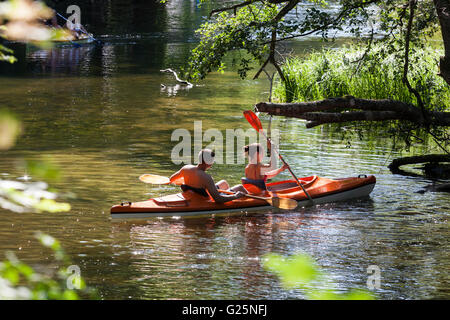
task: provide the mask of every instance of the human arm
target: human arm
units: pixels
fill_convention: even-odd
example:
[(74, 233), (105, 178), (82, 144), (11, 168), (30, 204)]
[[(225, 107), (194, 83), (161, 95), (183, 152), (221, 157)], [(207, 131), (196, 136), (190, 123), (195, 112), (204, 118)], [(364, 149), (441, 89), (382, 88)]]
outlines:
[(174, 174), (170, 176), (169, 181), (170, 179), (170, 183), (175, 184), (183, 184), (184, 182), (184, 177), (182, 171), (184, 169), (181, 169), (175, 173)]
[(285, 164), (283, 164), (283, 166), (277, 169), (269, 171), (262, 173), (268, 178), (266, 179), (270, 179), (276, 176), (280, 173), (288, 168), (289, 167)]
[(239, 191), (237, 192), (233, 195), (224, 195), (220, 194), (213, 180), (208, 174), (206, 178), (205, 176), (205, 182), (204, 187), (216, 203), (223, 203), (231, 201), (239, 198), (243, 196), (244, 195), (243, 193)]

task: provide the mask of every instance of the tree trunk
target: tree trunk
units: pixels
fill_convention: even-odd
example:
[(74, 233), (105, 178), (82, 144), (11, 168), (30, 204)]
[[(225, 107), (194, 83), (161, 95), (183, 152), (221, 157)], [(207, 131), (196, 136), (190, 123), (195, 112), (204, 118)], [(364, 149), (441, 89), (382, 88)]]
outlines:
[(445, 51), (445, 55), (440, 58), (440, 74), (446, 82), (450, 85), (450, 0), (434, 0), (434, 2), (441, 27), (442, 37), (444, 44)]

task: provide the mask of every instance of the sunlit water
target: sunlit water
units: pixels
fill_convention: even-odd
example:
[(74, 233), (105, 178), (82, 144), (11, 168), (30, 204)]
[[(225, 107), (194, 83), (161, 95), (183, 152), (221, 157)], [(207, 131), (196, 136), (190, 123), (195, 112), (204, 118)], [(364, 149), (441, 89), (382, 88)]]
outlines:
[[(178, 192), (177, 187), (145, 185), (136, 179), (143, 173), (169, 175), (180, 167), (170, 161), (171, 150), (178, 141), (171, 141), (172, 130), (184, 128), (192, 132), (195, 121), (202, 121), (203, 130), (215, 128), (225, 133), (225, 129), (250, 128), (241, 113), (267, 98), (268, 84), (266, 80), (239, 80), (235, 73), (215, 74), (189, 90), (177, 87), (172, 77), (158, 70), (169, 67), (177, 68), (185, 62), (193, 41), (179, 21), (165, 27), (176, 36), (168, 37), (163, 33), (123, 34), (106, 30), (103, 46), (64, 47), (51, 50), (34, 50), (16, 49), (20, 61), (15, 67), (4, 67), (0, 81), (1, 106), (14, 111), (23, 120), (24, 132), (13, 149), (1, 154), (0, 171), (2, 179), (17, 179), (27, 174), (20, 166), (20, 160), (48, 157), (60, 166), (64, 179), (51, 185), (63, 194), (71, 194), (72, 210), (67, 213), (17, 214), (0, 209), (0, 254), (11, 251), (40, 271), (56, 267), (49, 251), (41, 247), (33, 235), (38, 229), (60, 240), (75, 264), (79, 265), (88, 284), (98, 289), (102, 299), (285, 299), (305, 297), (301, 291), (283, 289), (276, 278), (262, 268), (262, 255), (272, 252), (288, 255), (305, 251), (314, 257), (329, 282), (334, 283), (336, 292), (344, 292), (353, 288), (366, 289), (368, 265), (378, 265), (381, 271), (381, 288), (373, 291), (378, 298), (391, 299), (450, 298), (449, 218), (450, 202), (447, 193), (415, 193), (432, 181), (424, 179), (392, 175), (387, 168), (389, 161), (400, 155), (391, 152), (389, 139), (382, 136), (361, 141), (356, 138), (349, 144), (324, 128), (307, 129), (300, 120), (279, 118), (273, 119), (272, 128), (281, 132), (280, 151), (299, 176), (318, 175), (331, 178), (370, 174), (377, 175), (377, 184), (370, 198), (285, 212), (266, 211), (254, 214), (199, 218), (171, 218), (113, 222), (108, 211), (111, 206), (122, 201), (139, 201), (157, 195)], [(216, 180), (226, 178), (232, 184), (239, 183), (245, 165), (216, 164), (210, 172)], [(297, 51), (321, 46), (320, 42), (312, 41), (293, 44)], [(276, 179), (290, 178), (286, 172)], [(194, 18), (184, 18), (187, 26)], [(265, 127), (268, 118), (262, 116)]]

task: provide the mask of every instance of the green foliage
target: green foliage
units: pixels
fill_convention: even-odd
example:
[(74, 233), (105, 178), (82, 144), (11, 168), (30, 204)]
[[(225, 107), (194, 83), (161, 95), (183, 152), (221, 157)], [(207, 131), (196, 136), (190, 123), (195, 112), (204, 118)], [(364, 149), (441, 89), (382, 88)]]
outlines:
[[(277, 41), (275, 47), (285, 39), (291, 39), (311, 35), (320, 35), (326, 42), (334, 38), (337, 30), (346, 32), (359, 39), (364, 38), (370, 42), (367, 32), (372, 28), (372, 36), (384, 43), (385, 48), (395, 55), (398, 63), (404, 55), (404, 41), (405, 27), (409, 13), (408, 8), (402, 0), (375, 1), (365, 0), (339, 0), (333, 3), (337, 9), (330, 9), (329, 1), (323, 0), (309, 0), (310, 5), (302, 5), (303, 14), (301, 20), (297, 14), (298, 6), (292, 6), (289, 11), (284, 9), (291, 4), (287, 2), (276, 3), (276, 1), (257, 1), (248, 3), (244, 0), (231, 3), (243, 5), (235, 8), (231, 4), (204, 0), (202, 3), (206, 2), (213, 3), (221, 8), (220, 13), (214, 13), (210, 19), (201, 26), (197, 32), (200, 37), (200, 44), (193, 50), (184, 75), (190, 79), (203, 79), (210, 72), (223, 69), (224, 58), (230, 53), (234, 54), (233, 60), (239, 65), (238, 73), (243, 79), (257, 63), (262, 64), (268, 56), (268, 46), (271, 42), (273, 29), (275, 30)], [(439, 28), (434, 5), (432, 1), (419, 1), (417, 5), (410, 42), (420, 49), (426, 39), (435, 35)], [(399, 73), (402, 69), (403, 63), (399, 63), (394, 67)], [(370, 60), (364, 59), (363, 64)], [(414, 58), (410, 64), (415, 63)]]
[(28, 173), (32, 176), (46, 181), (59, 181), (61, 178), (61, 171), (59, 167), (49, 158), (44, 158), (40, 160), (25, 160), (25, 168)]
[(0, 44), (0, 61), (5, 61), (11, 63), (13, 63), (17, 61), (17, 59), (12, 55), (14, 51)]
[(71, 207), (69, 203), (63, 203), (54, 201), (56, 200), (50, 199), (41, 199), (38, 203), (34, 205), (34, 208), (40, 212), (48, 212), (53, 213), (70, 211)]
[[(48, 47), (49, 41), (65, 37), (67, 31), (60, 30), (52, 31), (40, 22), (53, 16), (54, 12), (41, 1), (23, 0), (9, 0), (0, 2), (0, 37), (17, 41), (32, 42), (38, 45)], [(43, 182), (25, 183), (8, 180), (0, 180), (0, 207), (16, 212), (56, 212), (69, 211), (71, 206), (67, 203), (60, 203), (55, 201), (57, 194), (47, 191), (47, 184)], [(21, 123), (12, 113), (6, 110), (0, 110), (0, 151), (10, 149), (14, 144), (21, 131)], [(39, 178), (56, 182), (60, 177), (60, 170), (49, 160), (42, 161), (30, 160), (26, 164), (26, 171)], [(0, 44), (0, 61), (7, 61), (11, 63), (16, 61), (10, 49)]]
[(288, 259), (276, 254), (269, 254), (264, 257), (267, 259), (264, 265), (265, 268), (276, 273), (281, 280), (282, 283), (285, 288), (294, 288), (298, 286), (304, 286), (317, 278), (319, 274), (318, 269), (313, 259), (309, 256), (305, 254), (298, 254)]
[(222, 12), (218, 14), (213, 21), (206, 22), (196, 31), (201, 40), (198, 46), (192, 50), (191, 57), (188, 64), (188, 68), (185, 71), (189, 79), (197, 80), (202, 79), (210, 72), (224, 69), (223, 59), (227, 53), (234, 52), (238, 55), (237, 60), (239, 60), (239, 75), (243, 78), (246, 76), (248, 71), (252, 69), (251, 62), (255, 60), (261, 62), (268, 49), (268, 45), (261, 45), (269, 35), (271, 27), (271, 21), (277, 12), (276, 7), (270, 7), (260, 4), (255, 4), (243, 8), (234, 15), (228, 12)]
[[(292, 58), (287, 60), (282, 68), (286, 79), (286, 83), (277, 85), (274, 91), (275, 95), (279, 100), (289, 102), (298, 101), (318, 100), (333, 97), (339, 97), (350, 95), (361, 98), (374, 99), (392, 99), (411, 104), (417, 104), (416, 100), (402, 81), (403, 73), (398, 67), (398, 61), (396, 55), (397, 50), (390, 51), (384, 45), (374, 46), (370, 52), (365, 52), (365, 48), (353, 46), (314, 52), (304, 58)], [(422, 96), (425, 106), (431, 110), (441, 110), (446, 106), (450, 106), (450, 89), (443, 79), (437, 75), (438, 71), (437, 60), (443, 52), (430, 47), (423, 48), (413, 48), (410, 59), (415, 62), (410, 66), (409, 75), (411, 85), (417, 89)], [(365, 62), (361, 63), (361, 59), (364, 55)]]
[[(54, 201), (58, 195), (47, 190), (48, 186), (46, 182), (22, 182), (11, 180), (0, 180), (0, 207), (19, 213), (32, 211), (33, 212), (50, 212), (52, 213), (70, 211), (71, 207), (68, 203)], [(61, 176), (59, 168), (50, 159), (44, 160), (29, 160), (25, 161), (25, 171), (29, 173), (32, 177), (49, 181), (58, 181)]]
[(21, 131), (21, 126), (20, 122), (14, 114), (5, 109), (0, 109), (0, 151), (5, 150), (10, 148), (14, 145), (17, 138)]
[(29, 212), (53, 212), (51, 213), (69, 211), (71, 210), (70, 204), (64, 203), (56, 202), (57, 194), (54, 193), (47, 190), (48, 186), (46, 182), (36, 182), (26, 183), (10, 180), (0, 180), (0, 207), (12, 211), (20, 213)]
[[(314, 101), (329, 98), (350, 95), (360, 98), (373, 99), (389, 99), (401, 101), (418, 106), (416, 98), (408, 89), (403, 80), (402, 60), (401, 50), (394, 44), (388, 46), (384, 44), (372, 45), (371, 51), (359, 46), (352, 46), (313, 52), (304, 58), (296, 57), (286, 60), (282, 68), (286, 79), (285, 83), (276, 83), (274, 90), (274, 95), (279, 101), (288, 102)], [(410, 56), (411, 63), (408, 78), (411, 84), (420, 94), (426, 109), (432, 111), (444, 111), (450, 109), (450, 88), (438, 74), (437, 61), (443, 50), (429, 46), (412, 48)], [(397, 121), (385, 123), (360, 123), (352, 129), (360, 136), (376, 132), (383, 132), (391, 137), (393, 141), (393, 148), (408, 150), (416, 142), (423, 144), (431, 139), (424, 128), (408, 122)], [(446, 147), (450, 142), (448, 138), (448, 129), (440, 127), (428, 128), (442, 147)], [(335, 125), (335, 130), (345, 135), (352, 132), (341, 130), (342, 125)], [(430, 147), (436, 148), (435, 143), (430, 143)]]
[[(291, 289), (300, 288), (305, 294), (307, 299), (320, 300), (373, 300), (374, 296), (369, 292), (365, 290), (352, 290), (347, 293), (335, 293), (334, 288), (327, 287), (320, 283), (323, 275), (322, 275), (313, 259), (309, 255), (303, 254), (297, 254), (291, 257), (287, 258), (272, 253), (264, 256), (263, 260), (265, 269), (277, 275), (285, 289)], [(325, 289), (313, 289), (314, 283), (318, 286), (325, 287)]]
[[(7, 0), (0, 2), (0, 37), (12, 41), (31, 43), (42, 48), (50, 48), (52, 45), (52, 40), (66, 39), (71, 36), (67, 29), (52, 29), (41, 22), (44, 20), (51, 18), (54, 14), (53, 10), (46, 6), (43, 1), (23, 0)], [(4, 61), (12, 63), (18, 61), (13, 55), (12, 50), (0, 44), (0, 61)]]
[[(78, 300), (81, 296), (94, 299), (98, 297), (96, 293), (92, 288), (87, 287), (85, 282), (81, 275), (74, 276), (69, 270), (71, 262), (69, 258), (61, 247), (60, 243), (54, 238), (49, 235), (38, 232), (36, 236), (42, 245), (52, 250), (56, 261), (61, 266), (52, 277), (42, 274), (37, 273), (32, 267), (19, 260), (13, 253), (8, 253), (5, 261), (0, 262), (0, 299), (9, 299), (13, 300), (18, 299), (47, 300)], [(68, 283), (72, 283), (74, 288), (69, 288)]]
[[(46, 182), (39, 182), (25, 183), (17, 181), (0, 179), (0, 207), (12, 211), (21, 213), (30, 211), (35, 212), (50, 212), (52, 213), (70, 211), (70, 204), (62, 202), (55, 201), (58, 195), (47, 190), (48, 186)], [(5, 150), (11, 148), (15, 143), (17, 137), (21, 131), (21, 123), (12, 113), (6, 110), (0, 110), (0, 150)], [(58, 181), (61, 176), (59, 168), (47, 158), (42, 160), (29, 160), (25, 162), (25, 171), (29, 173), (34, 177), (50, 181)]]

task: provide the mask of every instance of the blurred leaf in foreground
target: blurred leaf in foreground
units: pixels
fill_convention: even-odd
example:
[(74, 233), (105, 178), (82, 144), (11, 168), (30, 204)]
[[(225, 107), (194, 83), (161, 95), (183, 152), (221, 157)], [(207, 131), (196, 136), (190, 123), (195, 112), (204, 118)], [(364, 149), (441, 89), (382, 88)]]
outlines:
[(353, 290), (347, 293), (336, 293), (333, 289), (322, 284), (319, 286), (325, 289), (313, 289), (313, 284), (318, 283), (322, 275), (314, 260), (308, 254), (297, 254), (291, 257), (287, 258), (277, 254), (270, 253), (263, 257), (263, 265), (265, 269), (277, 275), (285, 289), (290, 289), (301, 288), (305, 293), (307, 299), (318, 300), (373, 300), (374, 296), (370, 292), (363, 290)]
[[(24, 0), (9, 0), (0, 2), (0, 38), (4, 38), (10, 41), (15, 41), (27, 43), (31, 43), (42, 48), (48, 48), (52, 46), (52, 40), (57, 40), (64, 39), (71, 40), (70, 37), (73, 37), (68, 30), (61, 30), (58, 28), (51, 28), (43, 23), (44, 21), (55, 17), (55, 12), (42, 1)], [(0, 45), (0, 61), (6, 61), (13, 64), (17, 59), (12, 55), (13, 51), (4, 46)]]
[(316, 279), (319, 274), (318, 269), (313, 259), (309, 256), (305, 254), (298, 254), (287, 259), (277, 254), (268, 254), (266, 257), (266, 262), (264, 265), (267, 269), (275, 273), (280, 279), (284, 287), (288, 288), (292, 288), (305, 285)]
[(10, 180), (0, 180), (0, 207), (12, 211), (21, 213), (26, 212), (59, 212), (70, 211), (70, 204), (56, 202), (57, 194), (47, 191), (48, 186), (46, 182), (41, 182), (26, 183)]
[(25, 160), (25, 168), (26, 172), (34, 178), (40, 179), (51, 182), (54, 181), (59, 181), (61, 178), (61, 171), (58, 165), (53, 162), (50, 158), (44, 158), (40, 160)]
[[(95, 289), (88, 287), (80, 274), (75, 277), (71, 270), (76, 265), (71, 265), (70, 259), (63, 250), (58, 240), (47, 234), (37, 232), (36, 236), (42, 245), (52, 250), (56, 259), (61, 266), (52, 276), (37, 273), (32, 267), (22, 262), (12, 253), (7, 253), (6, 260), (0, 263), (0, 300), (4, 299), (13, 300), (23, 299), (44, 300), (77, 300), (81, 298), (97, 299), (97, 294)], [(70, 288), (68, 284), (73, 284), (75, 279), (76, 286)]]
[(7, 23), (3, 25), (0, 31), (0, 35), (5, 38), (12, 41), (21, 41), (25, 42), (36, 41), (46, 41), (50, 39), (52, 35), (51, 29), (40, 22), (42, 20), (50, 19), (54, 14), (53, 10), (49, 8), (41, 1), (24, 0), (10, 0), (6, 1), (0, 2), (0, 23), (3, 23), (3, 19), (7, 21)]
[[(17, 59), (12, 55), (14, 51), (0, 44), (0, 61), (6, 61), (10, 63), (13, 63), (17, 61)], [(0, 26), (0, 32), (2, 28), (3, 27), (5, 26)]]
[(21, 131), (21, 126), (20, 122), (13, 114), (6, 110), (0, 110), (0, 150), (6, 150), (12, 147), (15, 143), (17, 137)]

